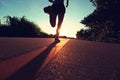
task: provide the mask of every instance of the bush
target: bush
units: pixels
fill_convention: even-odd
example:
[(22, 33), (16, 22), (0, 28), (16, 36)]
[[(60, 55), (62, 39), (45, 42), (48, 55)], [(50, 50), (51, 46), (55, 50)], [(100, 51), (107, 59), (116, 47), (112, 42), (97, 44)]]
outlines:
[[(7, 37), (5, 36), (10, 37), (8, 36), (12, 37), (10, 36), (17, 37), (43, 37), (43, 36), (44, 35), (40, 35), (43, 34), (43, 33), (41, 30), (39, 27), (39, 26), (32, 22), (28, 20), (24, 17), (20, 18), (8, 16), (6, 16), (6, 24), (0, 26), (0, 36)], [(44, 37), (47, 37), (47, 35), (47, 33), (44, 33), (45, 34)]]

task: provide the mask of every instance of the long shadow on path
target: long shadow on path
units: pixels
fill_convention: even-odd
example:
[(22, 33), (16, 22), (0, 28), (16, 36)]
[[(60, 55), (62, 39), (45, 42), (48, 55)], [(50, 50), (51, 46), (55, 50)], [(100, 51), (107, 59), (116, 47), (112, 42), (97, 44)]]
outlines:
[(37, 72), (40, 68), (44, 62), (49, 53), (52, 49), (53, 47), (54, 49), (54, 46), (58, 43), (53, 42), (53, 43), (49, 45), (46, 49), (31, 61), (24, 66), (12, 75), (5, 80), (34, 80), (34, 77)]

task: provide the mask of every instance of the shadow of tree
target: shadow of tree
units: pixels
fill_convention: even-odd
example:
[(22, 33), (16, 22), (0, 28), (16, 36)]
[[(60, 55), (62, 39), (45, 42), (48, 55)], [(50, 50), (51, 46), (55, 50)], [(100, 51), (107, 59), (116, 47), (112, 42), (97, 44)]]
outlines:
[(39, 54), (41, 55), (39, 55), (27, 64), (17, 71), (12, 75), (5, 80), (34, 80), (34, 77), (37, 72), (40, 68), (44, 62), (49, 53), (52, 49), (53, 47), (54, 49), (54, 46), (58, 43), (54, 42), (52, 43), (41, 53)]

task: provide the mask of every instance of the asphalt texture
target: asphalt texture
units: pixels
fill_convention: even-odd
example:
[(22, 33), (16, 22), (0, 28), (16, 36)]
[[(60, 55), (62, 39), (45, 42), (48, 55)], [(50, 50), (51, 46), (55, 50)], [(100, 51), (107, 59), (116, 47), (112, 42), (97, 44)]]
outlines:
[[(54, 39), (52, 38), (43, 38), (45, 39), (39, 38), (21, 38), (23, 39), (19, 38), (2, 38), (2, 40), (0, 40), (1, 41), (6, 42), (4, 43), (8, 43), (1, 46), (0, 47), (2, 48), (1, 50), (2, 56), (5, 52), (6, 53), (8, 54), (1, 57), (3, 58), (7, 58), (4, 60), (4, 59), (0, 61), (0, 80), (35, 80), (35, 79), (38, 74), (51, 60), (57, 53), (57, 52), (61, 50), (61, 48), (70, 40), (68, 39), (59, 39), (62, 41), (58, 42), (54, 42)], [(10, 49), (12, 53), (13, 54), (9, 54), (9, 51), (7, 49), (9, 49), (10, 47)], [(25, 46), (26, 45), (32, 45), (32, 46), (23, 47)], [(4, 50), (5, 48), (6, 47), (6, 51)], [(29, 49), (29, 51), (26, 50)], [(25, 53), (20, 53), (23, 52)], [(17, 48), (16, 46), (17, 44)], [(22, 48), (24, 47), (24, 49)], [(18, 49), (18, 53), (17, 51)], [(8, 57), (9, 56), (11, 57)]]
[(78, 40), (70, 40), (58, 53), (50, 62), (45, 68), (41, 71), (36, 79), (37, 80), (120, 80), (120, 45), (118, 44), (112, 44), (106, 43), (94, 42)]
[(53, 41), (54, 43), (54, 39), (52, 38), (0, 38), (0, 61), (1, 61), (11, 58), (21, 55), (25, 53), (33, 51), (40, 48), (45, 47), (52, 43)]
[[(37, 65), (41, 64), (42, 66), (41, 60), (43, 60), (43, 55), (41, 59), (40, 56), (45, 53), (47, 53), (48, 56), (49, 54), (49, 53), (53, 47), (55, 48), (54, 49), (52, 52), (53, 53), (57, 50), (58, 46), (54, 47), (54, 46), (50, 44), (53, 43), (54, 39), (52, 37), (51, 39), (47, 38), (12, 38), (14, 39), (6, 38), (7, 39), (0, 38), (0, 57), (1, 61), (5, 61), (3, 60), (6, 59), (8, 60), (12, 58), (26, 53), (26, 52), (30, 52), (40, 48), (47, 47), (47, 49), (41, 53), (41, 55), (36, 57), (31, 61), (27, 64), (27, 67), (25, 66), (17, 72), (23, 72), (32, 74), (32, 72), (30, 71), (38, 72), (34, 79), (30, 76), (26, 76), (22, 75), (25, 77), (29, 77), (30, 78), (22, 79), (23, 80), (120, 80), (120, 45), (118, 44), (107, 43), (95, 42), (80, 40), (70, 39), (57, 53), (40, 71), (33, 71), (38, 69), (35, 68), (40, 66)], [(17, 80), (12, 78), (11, 77), (7, 80)], [(30, 67), (29, 69), (27, 68)]]

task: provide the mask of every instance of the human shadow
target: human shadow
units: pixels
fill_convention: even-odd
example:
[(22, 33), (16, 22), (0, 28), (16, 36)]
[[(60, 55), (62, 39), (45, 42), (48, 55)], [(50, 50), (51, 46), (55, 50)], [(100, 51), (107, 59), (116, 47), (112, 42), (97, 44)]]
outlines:
[(34, 80), (34, 77), (37, 72), (40, 68), (44, 62), (49, 53), (52, 49), (57, 43), (58, 42), (54, 42), (52, 43), (41, 53), (31, 61), (24, 66), (20, 69), (17, 71), (12, 75), (5, 80)]

